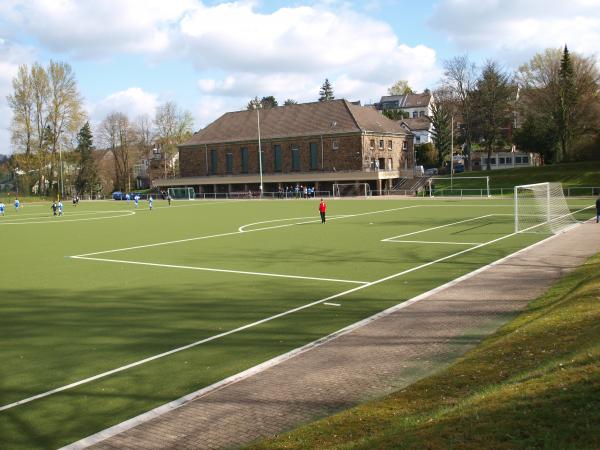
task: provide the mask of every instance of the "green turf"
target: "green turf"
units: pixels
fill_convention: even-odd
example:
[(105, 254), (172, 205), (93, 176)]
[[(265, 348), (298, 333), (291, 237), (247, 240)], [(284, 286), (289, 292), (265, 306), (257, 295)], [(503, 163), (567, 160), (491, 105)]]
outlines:
[[(159, 200), (151, 213), (143, 201), (139, 210), (124, 202), (82, 202), (77, 208), (67, 203), (65, 217), (51, 217), (49, 203), (26, 204), (17, 214), (11, 207), (0, 221), (3, 263), (0, 275), (0, 331), (0, 407), (187, 344), (192, 343), (361, 286), (339, 280), (372, 282), (468, 249), (469, 245), (381, 242), (383, 239), (468, 219), (474, 220), (406, 237), (411, 240), (454, 242), (487, 242), (512, 233), (512, 202), (499, 200), (443, 201), (419, 200), (330, 200), (327, 225), (318, 223), (317, 202), (301, 200), (270, 201), (176, 202), (170, 208)], [(339, 308), (318, 304), (148, 363), (32, 402), (0, 411), (0, 434), (4, 448), (44, 448), (62, 446), (184, 395), (323, 336), (466, 273), (546, 237), (542, 234), (518, 234), (416, 271), (336, 297)], [(192, 270), (197, 267), (330, 279), (320, 280)], [(167, 267), (69, 258), (73, 256), (129, 247), (139, 248), (96, 254), (89, 257), (178, 267)], [(575, 209), (590, 205), (590, 200), (575, 200), (570, 205)], [(138, 246), (208, 236), (161, 246)], [(589, 218), (590, 212), (579, 213), (579, 218)], [(248, 224), (243, 234), (237, 228)]]

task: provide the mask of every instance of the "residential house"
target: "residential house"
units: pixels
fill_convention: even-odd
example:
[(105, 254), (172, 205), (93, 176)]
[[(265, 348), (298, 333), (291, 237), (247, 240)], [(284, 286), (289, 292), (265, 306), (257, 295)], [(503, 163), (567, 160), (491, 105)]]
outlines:
[(414, 134), (414, 145), (417, 146), (422, 144), (433, 143), (433, 134), (434, 128), (431, 120), (427, 115), (422, 117), (403, 119), (398, 122), (408, 131)]
[(381, 111), (390, 110), (402, 110), (408, 113), (409, 118), (430, 117), (432, 116), (433, 94), (427, 90), (420, 94), (410, 94), (386, 96), (381, 97), (380, 102), (375, 104), (376, 108)]

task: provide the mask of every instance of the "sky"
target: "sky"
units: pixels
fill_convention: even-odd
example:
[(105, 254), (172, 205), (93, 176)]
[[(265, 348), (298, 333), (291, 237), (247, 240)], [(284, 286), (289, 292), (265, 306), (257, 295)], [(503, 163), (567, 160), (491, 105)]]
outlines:
[(193, 114), (195, 130), (205, 126), (225, 112), (243, 109), (251, 98), (274, 95), (281, 105), (288, 97), (300, 102), (315, 101), (325, 77), (332, 81), (335, 97), (371, 103), (378, 100), (396, 80), (405, 79), (417, 91), (435, 87), (443, 74), (443, 61), (466, 53), (476, 64), (492, 58), (510, 72), (545, 48), (568, 45), (571, 50), (600, 59), (600, 0), (410, 0), (325, 0), (305, 1), (246, 0), (234, 1), (198, 0), (0, 0), (0, 154), (11, 154), (10, 131), (11, 113), (5, 97), (12, 92), (11, 83), (20, 65), (38, 62), (45, 65), (51, 60), (67, 62), (73, 67), (89, 120), (94, 128), (108, 113), (122, 111), (132, 120), (144, 113), (153, 118), (156, 106), (171, 100)]

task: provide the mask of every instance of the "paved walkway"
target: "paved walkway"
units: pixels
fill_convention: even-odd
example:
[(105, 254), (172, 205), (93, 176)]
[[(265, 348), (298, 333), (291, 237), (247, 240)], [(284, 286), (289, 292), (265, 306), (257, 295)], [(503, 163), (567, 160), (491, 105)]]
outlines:
[(277, 434), (309, 421), (355, 405), (359, 402), (395, 391), (441, 368), (473, 347), (486, 336), (493, 332), (513, 314), (542, 293), (555, 281), (600, 250), (600, 225), (586, 223), (543, 244), (529, 249), (433, 295), (257, 374), (197, 398), (178, 408), (154, 418), (96, 444), (93, 448), (101, 449), (216, 448), (239, 446), (261, 437)]

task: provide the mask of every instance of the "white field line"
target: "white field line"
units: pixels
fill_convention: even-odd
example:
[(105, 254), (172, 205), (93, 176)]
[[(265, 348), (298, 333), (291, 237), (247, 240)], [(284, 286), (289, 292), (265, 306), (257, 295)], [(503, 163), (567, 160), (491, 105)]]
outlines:
[(477, 217), (463, 220), (451, 223), (438, 226), (403, 234), (396, 236), (380, 240), (382, 242), (391, 241), (395, 239), (422, 233), (451, 226), (476, 220), (489, 217), (494, 216), (494, 214), (489, 214)]
[(43, 224), (48, 224), (50, 223), (57, 224), (69, 222), (78, 222), (89, 221), (102, 220), (114, 218), (119, 218), (131, 216), (137, 213), (134, 211), (124, 211), (117, 215), (104, 216), (100, 217), (85, 218), (71, 219), (64, 219), (65, 216), (49, 217), (48, 220), (38, 221), (30, 221), (8, 222), (4, 222), (0, 220), (0, 226), (3, 225), (7, 226), (12, 225), (20, 225)]
[(270, 277), (274, 277), (294, 279), (310, 280), (358, 284), (367, 284), (367, 281), (362, 281), (339, 279), (292, 275), (269, 273), (245, 271), (190, 266), (165, 264), (135, 261), (109, 259), (78, 256), (72, 256), (71, 259), (77, 259), (104, 262), (137, 265), (166, 268), (182, 269), (226, 273)]
[(141, 365), (206, 343), (262, 324), (294, 313), (353, 293), (433, 265), (475, 250), (511, 237), (518, 233), (512, 233), (478, 245), (414, 267), (379, 279), (300, 306), (248, 324), (191, 343), (120, 367), (71, 383), (12, 403), (0, 406), (0, 411), (4, 411), (23, 404), (80, 386), (88, 383)]
[(408, 240), (403, 240), (387, 239), (383, 242), (405, 243), (431, 244), (454, 245), (478, 245), (482, 243), (461, 242), (439, 241), (430, 241)]
[(323, 305), (332, 306), (338, 307), (342, 305), (341, 304), (335, 303), (324, 302)]
[(391, 307), (312, 342), (283, 354), (205, 387), (125, 421), (66, 446), (58, 450), (81, 450), (100, 442), (180, 407), (194, 400), (255, 375), (310, 350), (321, 346), (355, 330), (407, 307), (473, 277), (518, 255), (543, 244), (560, 235), (553, 235), (502, 258), (424, 293)]
[[(73, 256), (84, 257), (102, 254), (112, 253), (137, 249), (154, 247), (173, 244), (214, 238), (228, 236), (236, 235), (244, 233), (256, 232), (281, 228), (297, 225), (297, 223), (290, 224), (286, 224), (265, 227), (244, 231), (236, 231), (204, 236), (168, 241), (150, 244), (141, 245), (88, 253)], [(351, 215), (340, 216), (335, 218), (347, 218), (365, 215), (368, 214), (374, 214), (421, 207), (421, 205), (413, 205), (404, 207), (376, 211)], [(316, 222), (319, 219), (315, 219)]]

